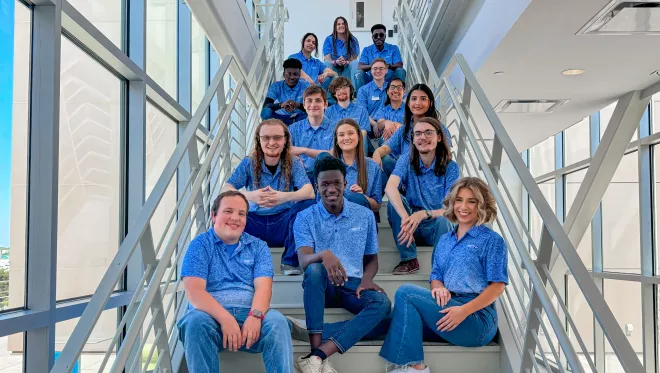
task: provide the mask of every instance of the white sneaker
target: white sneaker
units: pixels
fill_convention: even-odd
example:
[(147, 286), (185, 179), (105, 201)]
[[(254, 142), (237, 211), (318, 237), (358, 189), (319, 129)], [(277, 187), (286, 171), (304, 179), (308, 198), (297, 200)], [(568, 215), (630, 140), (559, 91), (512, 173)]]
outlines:
[(291, 323), (291, 331), (292, 339), (302, 341), (309, 342), (309, 336), (308, 331), (306, 327), (306, 320), (297, 319), (286, 315), (287, 320)]
[(285, 264), (281, 264), (280, 268), (284, 275), (289, 276), (296, 275), (300, 275), (301, 271), (299, 267), (294, 267), (290, 265)]
[(393, 370), (392, 370), (387, 373), (430, 373), (430, 369), (427, 365), (423, 370), (419, 370), (414, 368), (410, 366), (399, 366)]
[(338, 373), (331, 364), (328, 358), (324, 361), (323, 362), (323, 366), (322, 373)]
[(323, 367), (324, 363), (322, 359), (316, 356), (311, 356), (305, 359), (304, 360), (302, 356), (295, 360), (294, 369), (295, 373), (323, 373)]

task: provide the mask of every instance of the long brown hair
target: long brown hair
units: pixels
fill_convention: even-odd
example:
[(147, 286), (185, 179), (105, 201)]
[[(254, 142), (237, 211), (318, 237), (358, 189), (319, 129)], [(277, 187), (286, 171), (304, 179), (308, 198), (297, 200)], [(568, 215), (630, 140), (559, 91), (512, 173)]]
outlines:
[(337, 55), (336, 42), (337, 38), (338, 40), (337, 25), (339, 19), (343, 20), (345, 25), (346, 43), (345, 42), (346, 51), (350, 60), (351, 57), (357, 57), (359, 53), (353, 53), (353, 43), (357, 40), (350, 31), (347, 20), (344, 17), (340, 16), (335, 19), (333, 24), (332, 41), (333, 55)]
[(368, 182), (367, 167), (367, 161), (364, 152), (363, 136), (360, 128), (357, 122), (351, 118), (344, 118), (337, 123), (334, 132), (332, 155), (343, 160), (343, 152), (338, 143), (337, 133), (340, 126), (345, 125), (349, 125), (354, 128), (358, 136), (358, 143), (356, 149), (356, 160), (358, 171), (357, 183), (366, 194)]
[(254, 147), (251, 157), (253, 162), (254, 184), (254, 188), (260, 188), (261, 180), (262, 164), (264, 160), (264, 153), (261, 147), (260, 131), (263, 126), (268, 125), (277, 125), (281, 126), (284, 132), (285, 140), (285, 144), (282, 152), (280, 156), (280, 170), (282, 179), (285, 181), (285, 191), (288, 191), (291, 185), (290, 180), (291, 180), (293, 157), (291, 153), (291, 137), (287, 126), (280, 119), (267, 119), (259, 124), (255, 130)]
[(420, 154), (414, 143), (414, 129), (418, 123), (427, 123), (436, 129), (437, 134), (441, 141), (438, 142), (435, 151), (435, 160), (434, 173), (436, 176), (440, 176), (444, 174), (448, 165), (452, 158), (451, 152), (447, 144), (447, 140), (440, 121), (437, 119), (430, 117), (423, 117), (415, 122), (412, 126), (410, 134), (410, 143), (411, 141), (410, 150), (411, 154), (410, 161), (416, 175), (421, 175), (420, 160)]
[[(404, 135), (408, 134), (411, 130), (413, 126), (413, 115), (411, 110), (409, 106), (411, 97), (414, 91), (421, 91), (427, 95), (430, 103), (429, 107), (423, 117), (429, 117), (437, 119), (439, 118), (438, 113), (435, 106), (435, 100), (433, 92), (426, 84), (420, 83), (412, 86), (407, 96), (405, 101), (404, 124)], [(404, 142), (408, 142), (408, 138), (403, 136)], [(448, 141), (450, 139), (444, 139)]]

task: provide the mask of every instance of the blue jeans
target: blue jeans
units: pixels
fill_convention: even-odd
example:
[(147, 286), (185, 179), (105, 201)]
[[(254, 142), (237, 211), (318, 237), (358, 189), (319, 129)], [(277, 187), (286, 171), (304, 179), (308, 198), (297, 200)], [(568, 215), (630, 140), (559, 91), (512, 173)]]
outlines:
[[(414, 285), (404, 284), (397, 291), (395, 295), (395, 302), (390, 329), (380, 352), (380, 356), (393, 364), (402, 365), (420, 364), (424, 360), (423, 341), (446, 341), (458, 346), (469, 347), (485, 346), (492, 341), (497, 331), (497, 315), (494, 303), (470, 315), (453, 330), (442, 332), (438, 331), (436, 323), (445, 315), (439, 312), (444, 309), (432, 298), (430, 290)], [(453, 295), (446, 307), (460, 306), (473, 300), (478, 294)]]
[[(307, 329), (310, 334), (322, 334), (323, 341), (330, 340), (338, 347), (340, 353), (344, 353), (363, 338), (373, 339), (385, 334), (389, 325), (389, 317), (391, 310), (391, 303), (386, 294), (371, 290), (363, 291), (358, 300), (356, 291), (362, 279), (350, 277), (342, 286), (335, 286), (330, 283), (327, 272), (322, 263), (312, 263), (306, 268), (302, 284), (304, 289), (304, 304)], [(332, 307), (341, 307), (356, 315), (350, 320), (323, 324), (325, 306)]]
[[(394, 208), (391, 202), (388, 206), (388, 218), (396, 244), (401, 256), (401, 260), (405, 261), (417, 258), (417, 251), (416, 244), (426, 245), (435, 247), (436, 243), (443, 234), (451, 230), (451, 224), (445, 217), (440, 217), (430, 220), (422, 220), (414, 233), (414, 241), (407, 248), (405, 244), (399, 244), (397, 237), (401, 229), (401, 218)], [(420, 210), (418, 209), (412, 210), (408, 204), (406, 199), (402, 194), (401, 198), (405, 209), (410, 214)]]
[[(349, 65), (337, 67), (334, 66), (331, 61), (324, 61), (324, 64), (329, 68), (336, 72), (340, 76), (342, 76), (350, 80), (354, 87), (356, 86), (355, 77), (355, 72), (358, 71), (358, 65), (359, 61), (357, 59), (350, 62)], [(355, 91), (357, 92), (357, 88)]]
[[(219, 373), (219, 352), (223, 350), (222, 332), (220, 324), (207, 313), (197, 310), (191, 310), (177, 323), (180, 333), (179, 338), (183, 344), (187, 363), (188, 371), (196, 373)], [(277, 311), (271, 309), (266, 313), (262, 324), (259, 339), (249, 350), (243, 346), (240, 351), (255, 353), (262, 353), (267, 373), (291, 373), (293, 369), (293, 355), (290, 325), (284, 316)], [(227, 308), (241, 327), (247, 318), (250, 308)]]
[(245, 232), (266, 241), (269, 247), (277, 247), (284, 246), (284, 251), (282, 255), (282, 264), (290, 265), (295, 267), (299, 266), (298, 258), (296, 251), (293, 229), (293, 226), (297, 213), (315, 204), (315, 200), (310, 199), (296, 202), (289, 208), (276, 214), (270, 215), (262, 215), (252, 212), (248, 213)]
[[(370, 71), (365, 71), (358, 69), (355, 75), (355, 87), (356, 91), (364, 85), (374, 80)], [(406, 72), (404, 68), (401, 67), (394, 70), (388, 69), (385, 78), (385, 82), (389, 82), (394, 78), (398, 78), (405, 82), (406, 76)]]
[(264, 106), (261, 111), (261, 116), (262, 120), (273, 119), (278, 119), (285, 123), (288, 126), (298, 121), (306, 119), (308, 115), (304, 112), (299, 114), (293, 118), (290, 117), (290, 115), (282, 115), (277, 113), (273, 110)]
[(391, 155), (387, 155), (381, 159), (383, 172), (381, 173), (382, 177), (382, 182), (383, 194), (385, 193), (385, 189), (387, 182), (395, 167), (398, 157), (396, 157)]

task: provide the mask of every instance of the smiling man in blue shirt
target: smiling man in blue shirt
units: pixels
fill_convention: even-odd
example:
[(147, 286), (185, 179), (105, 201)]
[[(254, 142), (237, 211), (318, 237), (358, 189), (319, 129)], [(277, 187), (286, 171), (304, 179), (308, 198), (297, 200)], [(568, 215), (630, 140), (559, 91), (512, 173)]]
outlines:
[[(444, 216), (443, 200), (454, 183), (459, 177), (459, 167), (451, 158), (451, 152), (446, 142), (441, 123), (435, 118), (426, 117), (418, 120), (412, 128), (414, 148), (408, 153), (403, 155), (398, 159), (395, 168), (386, 185), (385, 192), (389, 200), (388, 216), (396, 244), (401, 256), (401, 261), (394, 269), (393, 274), (400, 275), (413, 273), (419, 270), (416, 244), (423, 244), (434, 246), (441, 235), (447, 232), (452, 226)], [(401, 195), (399, 189), (400, 184), (405, 190), (405, 196)]]
[(284, 80), (277, 81), (271, 84), (266, 95), (261, 114), (262, 120), (271, 119), (278, 119), (289, 125), (297, 121), (304, 119), (307, 115), (302, 104), (303, 92), (310, 85), (305, 81), (300, 79), (302, 66), (301, 61), (291, 58), (283, 61), (284, 75)]
[[(344, 162), (332, 156), (317, 160), (314, 171), (317, 180), (317, 188), (322, 200), (299, 214), (294, 225), (295, 238), (300, 262), (304, 272), (303, 284), (306, 327), (312, 351), (309, 355), (296, 360), (297, 371), (303, 373), (333, 372), (327, 357), (339, 352), (344, 353), (364, 337), (382, 333), (381, 326), (390, 313), (391, 303), (381, 288), (372, 281), (378, 270), (378, 245), (375, 219), (373, 213), (365, 207), (347, 201), (343, 196), (346, 186)], [(332, 305), (346, 308), (357, 315), (350, 320), (324, 324), (324, 308)], [(301, 328), (295, 321), (294, 327)]]
[[(357, 103), (366, 109), (370, 116), (376, 113), (376, 111), (383, 107), (387, 98), (386, 83), (384, 78), (387, 70), (387, 63), (381, 58), (377, 58), (372, 62), (371, 69), (373, 81), (361, 87), (358, 91)], [(369, 123), (373, 126), (377, 124), (371, 117)]]
[(361, 54), (355, 79), (356, 83), (356, 90), (360, 88), (365, 84), (373, 80), (373, 78), (370, 72), (372, 62), (377, 58), (383, 58), (388, 65), (389, 69), (385, 77), (386, 82), (389, 82), (394, 76), (404, 81), (406, 78), (406, 71), (404, 70), (401, 55), (398, 46), (386, 43), (387, 31), (386, 27), (381, 24), (375, 24), (371, 29), (373, 44), (364, 48)]
[(196, 237), (189, 245), (182, 264), (181, 275), (189, 304), (189, 311), (178, 323), (189, 371), (197, 373), (219, 372), (219, 351), (226, 350), (262, 353), (267, 373), (290, 373), (293, 368), (293, 355), (289, 323), (278, 311), (269, 309), (272, 292), (273, 268), (269, 249), (265, 242), (244, 232), (248, 210), (248, 201), (239, 191), (227, 191), (219, 195), (213, 203), (211, 213), (213, 224), (212, 228)]
[(321, 153), (329, 151), (333, 145), (334, 122), (325, 116), (325, 110), (327, 107), (327, 94), (320, 86), (311, 86), (305, 90), (303, 97), (305, 109), (308, 114), (307, 118), (291, 125), (289, 129), (291, 133), (292, 145), (292, 154), (301, 156), (308, 176), (313, 185), (313, 171), (315, 158)]

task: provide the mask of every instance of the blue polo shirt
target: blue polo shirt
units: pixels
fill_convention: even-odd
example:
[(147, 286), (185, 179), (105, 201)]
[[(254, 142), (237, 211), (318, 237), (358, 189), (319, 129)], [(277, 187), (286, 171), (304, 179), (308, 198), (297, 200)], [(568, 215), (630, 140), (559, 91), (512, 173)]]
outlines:
[(426, 168), (420, 159), (421, 176), (416, 174), (410, 163), (410, 153), (400, 155), (392, 174), (399, 177), (406, 190), (406, 199), (409, 205), (414, 211), (421, 210), (434, 210), (443, 208), (443, 200), (450, 190), (451, 186), (457, 181), (460, 176), (459, 168), (456, 162), (450, 161), (447, 166), (444, 174), (440, 176), (436, 176), (433, 170), (436, 160), (434, 160), (430, 167)]
[(324, 63), (318, 59), (311, 56), (308, 60), (305, 56), (301, 50), (300, 52), (291, 55), (287, 58), (291, 59), (291, 58), (299, 60), (302, 64), (302, 69), (313, 81), (318, 83), (318, 76), (323, 73), (326, 67)]
[(441, 236), (434, 250), (434, 257), (430, 280), (440, 280), (448, 290), (461, 294), (480, 294), (490, 283), (497, 282), (508, 284), (508, 254), (504, 240), (500, 235), (484, 225), (475, 225), (459, 240), (457, 240), (457, 228)]
[[(408, 154), (410, 145), (411, 144), (410, 137), (410, 131), (404, 135), (405, 126), (400, 126), (395, 132), (384, 144), (391, 148), (392, 156), (398, 156), (402, 154)], [(449, 140), (451, 138), (449, 131), (445, 125), (441, 122), (441, 126), (445, 136), (445, 138)], [(410, 128), (412, 129), (412, 125)]]
[(405, 103), (402, 103), (398, 109), (393, 109), (391, 105), (386, 105), (377, 110), (371, 117), (377, 122), (381, 119), (389, 120), (395, 122), (402, 124), (404, 123), (405, 109)]
[(400, 51), (398, 46), (386, 43), (385, 42), (383, 48), (380, 52), (374, 44), (373, 44), (366, 47), (362, 50), (359, 62), (368, 65), (370, 65), (374, 59), (378, 58), (382, 58), (390, 65), (402, 62)]
[[(306, 88), (309, 87), (309, 83), (302, 79), (299, 80), (295, 87), (289, 87), (284, 80), (277, 81), (271, 84), (269, 88), (266, 96), (274, 100), (275, 103), (281, 103), (290, 100), (301, 103), (303, 102), (303, 93)], [(293, 117), (302, 113), (303, 113), (303, 110), (297, 109), (293, 112), (288, 112), (284, 109), (277, 109), (276, 114), (286, 115)]]
[[(208, 231), (197, 236), (189, 245), (182, 264), (181, 277), (197, 277), (206, 281), (206, 291), (224, 307), (251, 308), (254, 291), (254, 279), (261, 277), (268, 277), (272, 278), (274, 274), (270, 250), (265, 242), (246, 233), (241, 234), (237, 247), (230, 254), (228, 247), (217, 235), (212, 227)], [(195, 308), (190, 305), (189, 309)]]
[[(308, 118), (294, 123), (289, 127), (293, 146), (302, 147), (318, 150), (329, 150), (333, 148), (334, 123), (325, 115), (320, 127), (316, 129), (312, 128)], [(300, 155), (306, 169), (311, 169), (314, 165), (315, 159), (305, 155)]]
[[(246, 188), (246, 190), (251, 191), (269, 186), (274, 190), (285, 192), (290, 192), (301, 189), (305, 185), (310, 183), (301, 160), (295, 156), (293, 159), (288, 189), (286, 187), (287, 183), (281, 170), (281, 166), (279, 163), (273, 175), (262, 160), (260, 184), (255, 186), (254, 164), (253, 155), (243, 159), (227, 181), (227, 182), (237, 189)], [(249, 211), (261, 215), (273, 215), (290, 208), (296, 202), (286, 202), (270, 208), (261, 207), (250, 200), (250, 207)]]
[[(382, 202), (382, 169), (371, 159), (366, 157), (367, 179), (367, 190), (364, 191), (364, 195), (369, 197), (380, 203)], [(350, 191), (350, 187), (358, 182), (358, 170), (357, 163), (355, 160), (352, 165), (347, 165), (346, 172), (347, 170), (346, 176), (347, 186), (344, 192), (345, 197), (354, 193)]]
[(379, 109), (384, 106), (384, 103), (387, 98), (386, 88), (387, 84), (383, 84), (382, 88), (378, 88), (374, 80), (364, 85), (358, 91), (357, 103), (361, 106), (367, 109), (370, 116), (376, 112)]
[[(350, 60), (350, 57), (346, 50), (346, 46), (343, 40), (339, 39), (335, 39), (336, 53), (334, 53), (332, 42), (333, 40), (333, 36), (329, 34), (324, 41), (323, 45), (322, 52), (324, 56), (330, 54), (332, 60), (336, 60), (341, 56), (343, 56), (345, 60)], [(359, 42), (354, 36), (351, 41), (351, 46), (352, 54), (357, 57), (360, 52)]]
[(357, 122), (361, 129), (371, 133), (372, 131), (367, 110), (363, 107), (352, 102), (350, 102), (346, 109), (342, 108), (338, 103), (331, 106), (325, 111), (325, 115), (332, 120), (336, 124), (340, 119), (349, 118), (353, 119)]
[(299, 213), (294, 224), (294, 236), (297, 250), (303, 247), (312, 247), (315, 253), (328, 250), (338, 258), (346, 271), (348, 277), (363, 278), (363, 256), (377, 254), (378, 248), (376, 225), (374, 214), (368, 209), (362, 206), (348, 201), (344, 197), (344, 207), (339, 216), (328, 213), (321, 201)]

